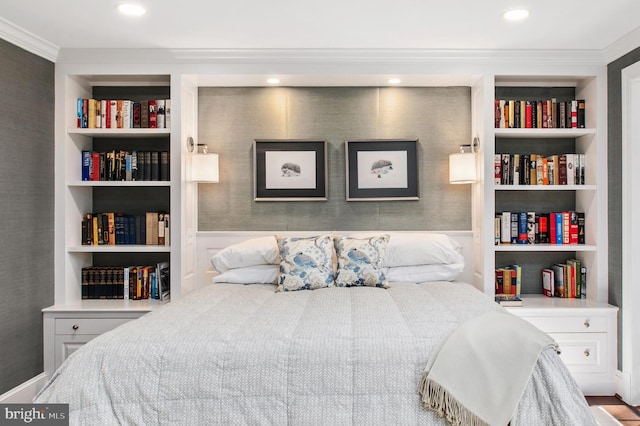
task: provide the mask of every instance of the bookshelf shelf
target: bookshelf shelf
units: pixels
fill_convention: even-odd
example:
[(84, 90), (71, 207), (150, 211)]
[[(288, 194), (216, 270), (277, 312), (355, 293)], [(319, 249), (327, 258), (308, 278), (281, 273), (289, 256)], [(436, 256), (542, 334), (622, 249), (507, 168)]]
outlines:
[(168, 181), (73, 181), (68, 184), (69, 187), (170, 187), (172, 182)]
[(495, 188), (496, 191), (594, 191), (597, 189), (596, 185), (496, 185)]
[(122, 244), (120, 245), (96, 245), (74, 246), (68, 247), (67, 252), (72, 253), (171, 253), (171, 246), (147, 245), (130, 245)]
[(534, 128), (536, 129), (510, 128), (495, 128), (495, 136), (505, 138), (521, 138), (525, 139), (546, 138), (575, 138), (588, 135), (596, 135), (596, 129), (592, 128), (568, 129), (558, 129), (560, 128), (548, 129), (544, 128), (542, 129)]
[(595, 252), (598, 247), (591, 245), (563, 244), (552, 245), (554, 244), (502, 244), (495, 246), (495, 251), (498, 252)]
[(67, 133), (73, 135), (79, 135), (91, 137), (114, 138), (138, 138), (142, 137), (149, 138), (163, 138), (169, 136), (172, 129), (164, 128), (159, 129), (155, 128), (145, 128), (123, 129), (80, 128), (67, 128)]

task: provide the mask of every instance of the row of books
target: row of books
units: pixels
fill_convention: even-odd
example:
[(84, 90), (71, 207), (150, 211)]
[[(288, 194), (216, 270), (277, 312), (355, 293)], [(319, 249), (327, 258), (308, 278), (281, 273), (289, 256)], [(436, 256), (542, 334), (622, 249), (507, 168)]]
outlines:
[(561, 154), (544, 157), (539, 154), (513, 154), (499, 153), (494, 155), (494, 179), (495, 185), (585, 185), (585, 155), (576, 153)]
[(543, 295), (551, 297), (576, 298), (586, 298), (587, 280), (587, 268), (579, 259), (568, 259), (566, 262), (553, 265), (549, 268), (542, 269), (542, 273)]
[(504, 306), (519, 306), (522, 304), (521, 297), (521, 285), (522, 269), (519, 265), (515, 264), (502, 268), (495, 268), (495, 301)]
[(170, 214), (162, 212), (148, 212), (143, 215), (131, 215), (120, 212), (106, 212), (102, 213), (88, 213), (83, 217), (81, 229), (82, 245), (151, 245), (170, 246)]
[(171, 118), (171, 99), (159, 99), (145, 100), (138, 102), (120, 99), (114, 100), (102, 100), (83, 98), (77, 98), (77, 128), (84, 128), (126, 129), (133, 128), (170, 128)]
[(81, 268), (81, 299), (121, 299), (134, 300), (149, 299), (168, 300), (170, 293), (170, 275), (168, 262), (162, 262), (152, 266), (128, 266), (124, 267), (104, 266), (94, 266)]
[(495, 99), (495, 128), (586, 128), (585, 100), (579, 100), (559, 101), (555, 98), (544, 100), (515, 100)]
[(82, 150), (82, 181), (169, 181), (169, 161), (170, 157), (168, 151), (134, 151), (114, 150), (106, 152), (99, 152)]
[(494, 223), (495, 229), (495, 245), (506, 244), (585, 244), (585, 212), (570, 211), (545, 213), (527, 212), (510, 212), (506, 211), (496, 214)]

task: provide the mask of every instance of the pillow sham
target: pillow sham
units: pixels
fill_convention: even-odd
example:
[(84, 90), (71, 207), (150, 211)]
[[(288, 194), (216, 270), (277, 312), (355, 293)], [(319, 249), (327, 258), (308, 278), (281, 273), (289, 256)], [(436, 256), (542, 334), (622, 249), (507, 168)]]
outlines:
[[(384, 261), (384, 267), (390, 267), (409, 266), (435, 264), (453, 264), (464, 263), (464, 259), (460, 251), (462, 247), (460, 244), (445, 234), (431, 233), (389, 233), (389, 242), (386, 249)], [(361, 238), (359, 234), (354, 235)]]
[(277, 291), (291, 291), (309, 289), (309, 290), (333, 286), (334, 282), (333, 255), (333, 238), (328, 234), (315, 237), (282, 237), (276, 236), (277, 243), (281, 260), (279, 270)]
[(338, 264), (336, 281), (336, 285), (340, 287), (359, 286), (388, 287), (388, 282), (383, 270), (383, 261), (386, 248), (389, 240), (389, 236), (387, 234), (365, 238), (358, 238), (339, 236), (334, 239)]
[(267, 236), (249, 240), (226, 247), (214, 255), (210, 260), (212, 265), (216, 271), (222, 273), (231, 269), (268, 264), (279, 264), (280, 260), (278, 246), (274, 236)]
[(439, 264), (421, 265), (394, 267), (385, 268), (384, 270), (388, 280), (393, 281), (415, 282), (417, 283), (431, 281), (451, 281), (455, 280), (464, 268), (464, 264), (460, 263), (454, 264)]
[(243, 267), (228, 270), (212, 278), (214, 283), (250, 284), (277, 284), (278, 273), (279, 269), (279, 265), (257, 265), (253, 266)]

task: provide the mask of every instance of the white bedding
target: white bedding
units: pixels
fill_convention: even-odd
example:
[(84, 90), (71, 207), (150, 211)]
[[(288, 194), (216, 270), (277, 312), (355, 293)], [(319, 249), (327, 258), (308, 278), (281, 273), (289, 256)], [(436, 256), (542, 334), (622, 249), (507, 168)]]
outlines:
[[(37, 398), (35, 402), (70, 403), (71, 424), (318, 425), (442, 425), (445, 421), (421, 406), (418, 391), (422, 372), (434, 347), (461, 322), (488, 310), (501, 308), (470, 285), (450, 282), (410, 283), (393, 282), (390, 289), (358, 287), (275, 293), (273, 285), (214, 284), (100, 336), (77, 351), (63, 364)], [(580, 391), (555, 353), (549, 349), (541, 355), (512, 423), (516, 425), (595, 425)]]

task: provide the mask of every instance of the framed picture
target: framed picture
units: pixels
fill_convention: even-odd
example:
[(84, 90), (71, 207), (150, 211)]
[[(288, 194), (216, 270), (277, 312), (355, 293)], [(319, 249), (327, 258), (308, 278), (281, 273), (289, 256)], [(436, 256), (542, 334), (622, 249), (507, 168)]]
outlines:
[(419, 200), (418, 181), (417, 140), (353, 140), (346, 142), (345, 148), (346, 164), (346, 201), (381, 201), (404, 200)]
[(306, 140), (258, 140), (254, 140), (254, 195), (256, 201), (322, 201), (327, 199), (327, 156), (326, 141)]

